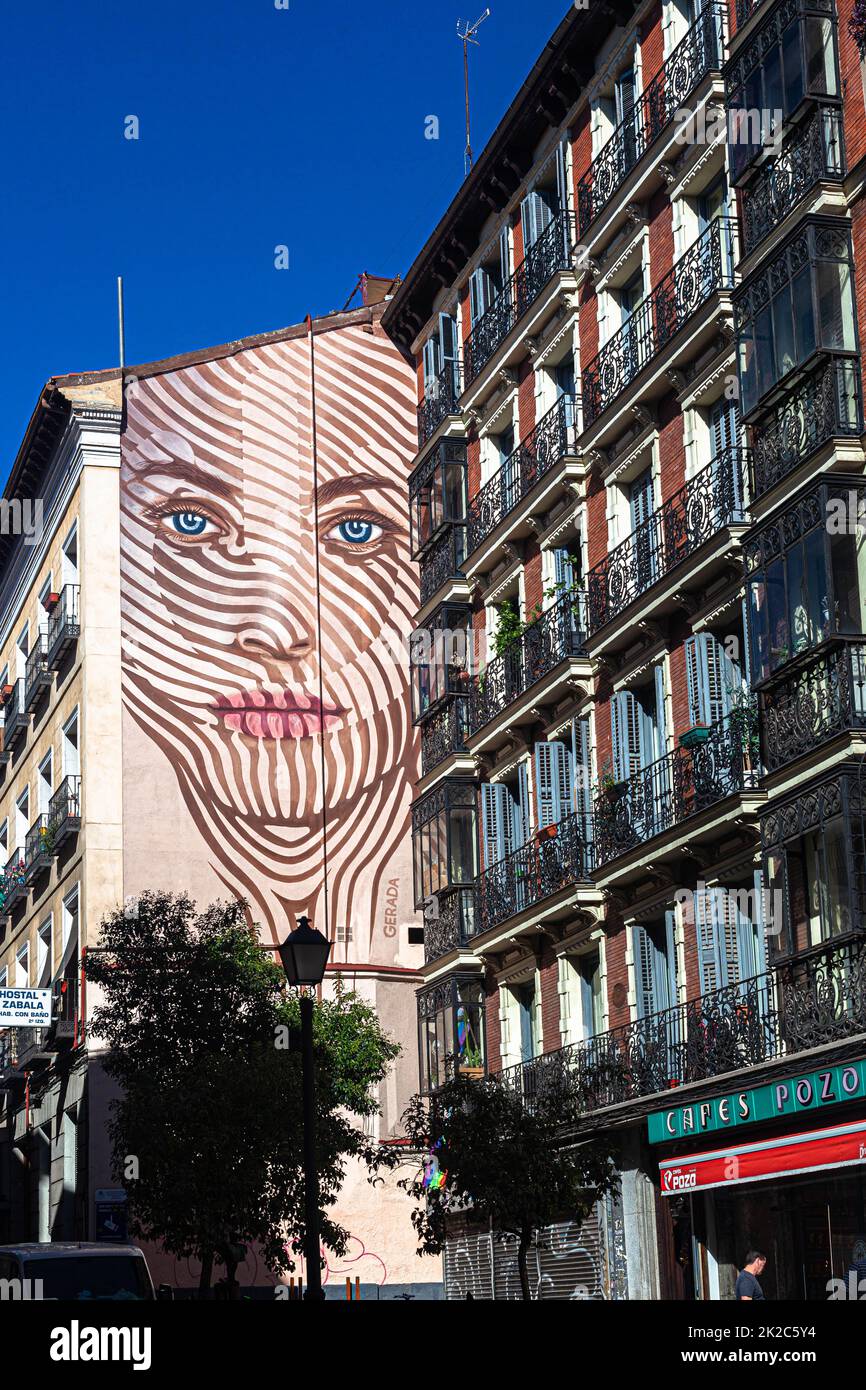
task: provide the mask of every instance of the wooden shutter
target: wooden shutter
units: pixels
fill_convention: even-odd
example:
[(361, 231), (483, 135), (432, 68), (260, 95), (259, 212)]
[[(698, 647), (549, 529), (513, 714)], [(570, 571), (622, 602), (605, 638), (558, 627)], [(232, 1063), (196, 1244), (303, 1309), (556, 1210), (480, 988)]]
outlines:
[(578, 808), (588, 815), (592, 808), (590, 738), (590, 718), (572, 720), (572, 744), (575, 781), (575, 798)]
[(637, 1013), (639, 1018), (645, 1018), (658, 1011), (657, 1002), (656, 968), (654, 962), (656, 948), (645, 927), (637, 924), (634, 928), (635, 967), (637, 1002)]
[(494, 296), (491, 278), (487, 269), (482, 266), (473, 271), (469, 281), (470, 289), (470, 319), (473, 326), (483, 317), (492, 304)]
[(506, 788), (501, 784), (484, 783), (482, 787), (482, 827), (484, 867), (488, 868), (505, 857), (506, 851), (506, 839), (511, 840), (510, 829), (506, 838), (506, 809), (505, 802)]
[(535, 192), (530, 192), (522, 201), (520, 206), (522, 231), (523, 237), (524, 255), (531, 249), (540, 234), (539, 209), (539, 201)]
[(664, 924), (648, 928), (638, 924), (634, 928), (635, 964), (638, 1010), (638, 1017), (648, 1017), (672, 1007), (676, 1000), (675, 963), (673, 929), (673, 913), (668, 913)]
[(698, 637), (692, 636), (685, 642), (685, 654), (687, 685), (687, 700), (690, 726), (694, 726), (704, 722), (704, 708), (701, 696), (700, 671), (700, 661), (698, 647)]
[(717, 639), (711, 633), (702, 633), (688, 639), (685, 645), (689, 712), (692, 724), (714, 724), (726, 717), (730, 710), (732, 693), (742, 684), (739, 671)]
[(515, 850), (520, 848), (527, 843), (530, 837), (529, 804), (529, 794), (527, 768), (525, 763), (521, 763), (518, 772), (518, 796), (516, 801), (512, 800), (512, 817), (513, 823), (512, 846)]
[(614, 695), (610, 703), (612, 726), (613, 760), (615, 781), (622, 781), (638, 775), (642, 767), (642, 710), (632, 691), (622, 691)]
[(703, 890), (694, 894), (694, 909), (701, 994), (711, 993), (720, 987), (722, 980), (722, 967), (717, 929), (717, 919), (713, 904), (714, 890)]
[(538, 826), (542, 828), (557, 821), (557, 792), (554, 771), (552, 744), (546, 741), (535, 744), (535, 777)]
[(739, 444), (739, 411), (737, 403), (733, 400), (721, 399), (713, 405), (710, 418), (711, 436), (711, 445), (714, 458)]
[(557, 821), (569, 816), (574, 809), (574, 772), (571, 747), (562, 742), (556, 741), (552, 743), (553, 759), (553, 772), (556, 797)]
[(647, 469), (641, 476), (632, 483), (629, 492), (629, 496), (632, 531), (636, 530), (653, 513), (653, 492), (652, 469)]
[(567, 179), (567, 171), (565, 142), (560, 142), (557, 148), (556, 157), (556, 174), (558, 210), (565, 212), (569, 206)]
[(501, 281), (503, 289), (507, 284), (511, 274), (510, 226), (507, 221), (501, 228), (499, 242)]

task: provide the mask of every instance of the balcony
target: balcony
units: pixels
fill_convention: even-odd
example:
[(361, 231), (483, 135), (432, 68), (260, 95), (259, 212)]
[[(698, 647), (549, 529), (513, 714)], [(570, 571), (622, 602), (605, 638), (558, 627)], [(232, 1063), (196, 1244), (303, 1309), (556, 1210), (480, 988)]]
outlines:
[(53, 674), (47, 663), (46, 650), (46, 639), (44, 633), (38, 633), (33, 648), (27, 657), (24, 681), (24, 709), (29, 711), (37, 701), (42, 691), (50, 688), (53, 682)]
[(439, 590), (450, 583), (452, 587), (467, 588), (462, 571), (466, 541), (465, 525), (460, 524), (446, 526), (420, 557), (420, 597), (422, 606), (430, 601)]
[[(613, 621), (685, 561), (730, 526), (747, 524), (743, 493), (744, 454), (740, 449), (732, 447), (715, 458), (654, 512), (628, 537), (607, 554), (603, 560), (589, 571), (587, 578), (587, 641)], [(706, 582), (706, 574), (701, 570), (702, 582)]]
[(650, 1097), (666, 1095), (680, 1087), (791, 1057), (802, 1052), (862, 1035), (866, 1029), (866, 944), (860, 937), (833, 945), (826, 944), (780, 964), (758, 976), (725, 987), (630, 1024), (523, 1063), (499, 1074), (502, 1084), (520, 1090), (528, 1106), (548, 1092), (569, 1095), (579, 1115)]
[[(508, 709), (510, 724), (537, 718), (534, 708), (540, 703), (552, 699), (555, 682), (542, 692), (536, 688), (566, 663), (579, 658), (589, 671), (584, 651), (585, 607), (582, 591), (576, 590), (566, 594), (537, 619), (528, 625), (513, 646), (490, 662), (485, 669), (473, 678), (469, 699), (469, 719), (468, 736), (472, 739)], [(511, 706), (533, 691), (532, 708), (512, 711)], [(566, 665), (562, 679), (566, 681), (571, 673)], [(476, 741), (473, 752), (480, 746)]]
[(858, 440), (863, 431), (862, 407), (859, 366), (856, 359), (823, 355), (798, 380), (778, 404), (752, 426), (751, 433), (751, 486), (753, 500), (760, 497), (834, 439)]
[(7, 862), (0, 876), (0, 915), (8, 916), (17, 903), (26, 899), (28, 895), (28, 886), (23, 848), (17, 850)]
[(45, 642), (45, 657), (48, 668), (55, 671), (61, 667), (68, 653), (74, 646), (80, 634), (79, 606), (80, 602), (80, 586), (76, 584), (67, 584), (62, 590), (57, 601), (49, 612)]
[(555, 274), (573, 269), (572, 260), (575, 241), (574, 214), (561, 211), (549, 224), (527, 253), (522, 262), (487, 310), (474, 326), (464, 345), (464, 391), (469, 387), (528, 311)]
[[(594, 842), (596, 874), (606, 866), (737, 794), (757, 788), (759, 777), (757, 721), (754, 707), (747, 703), (710, 728), (706, 741), (688, 748), (680, 746), (618, 784), (608, 780), (600, 789), (594, 801)], [(661, 850), (656, 846), (652, 852), (657, 859)], [(686, 832), (694, 840), (693, 829)]]
[(465, 751), (465, 738), (468, 721), (468, 697), (464, 695), (450, 695), (421, 723), (421, 769), (422, 777), (426, 776), (437, 766), (451, 756)]
[(527, 843), (484, 871), (477, 882), (477, 901), (478, 933), (482, 934), (531, 908), (535, 908), (563, 890), (584, 882), (591, 886), (590, 874), (592, 866), (591, 819), (586, 813), (576, 812), (556, 823), (543, 828)]
[(765, 0), (736, 0), (735, 8), (736, 16), (736, 32), (739, 33), (752, 16), (761, 6)]
[[(656, 366), (655, 360), (698, 312), (704, 309), (715, 294), (732, 289), (734, 284), (735, 232), (733, 218), (721, 217), (713, 220), (622, 326), (604, 346), (582, 374), (584, 432), (614, 403), (621, 403), (622, 394), (650, 363)], [(688, 351), (693, 355), (698, 349), (693, 343)]]
[(12, 753), (25, 737), (30, 723), (30, 715), (24, 704), (25, 679), (20, 676), (10, 688), (3, 703), (4, 721), (4, 731), (3, 746), (5, 751)]
[(840, 111), (835, 108), (817, 108), (803, 128), (775, 159), (761, 166), (755, 180), (741, 192), (743, 257), (748, 256), (785, 218), (821, 180), (840, 180), (844, 177), (845, 165)]
[(55, 855), (68, 839), (78, 834), (81, 824), (81, 776), (71, 775), (64, 778), (50, 801), (47, 818), (52, 840), (52, 848)]
[(466, 946), (477, 931), (477, 898), (475, 885), (440, 892), (432, 901), (431, 910), (425, 911), (424, 939), (425, 947), (425, 963), (430, 964), (443, 957)]
[(805, 665), (787, 671), (784, 678), (761, 689), (758, 694), (763, 760), (767, 772), (771, 773), (816, 750), (838, 735), (866, 729), (866, 643), (846, 642), (813, 656)]
[[(620, 123), (577, 185), (578, 235), (584, 237), (617, 192), (670, 125), (708, 73), (720, 71), (724, 44), (725, 6), (717, 0), (704, 5), (695, 22), (644, 90), (631, 113)], [(652, 164), (657, 179), (657, 158)]]
[(460, 413), (458, 403), (461, 392), (459, 362), (448, 363), (428, 385), (423, 401), (417, 410), (418, 434), (418, 444), (419, 450), (423, 448), (439, 427), (450, 416), (459, 417)]
[[(512, 517), (520, 502), (535, 490), (538, 483), (550, 475), (560, 461), (576, 455), (577, 415), (579, 404), (573, 396), (563, 396), (537, 423), (533, 429), (469, 503), (467, 514), (467, 558), (471, 557), (507, 518)], [(516, 538), (531, 529), (527, 519), (523, 524), (508, 528), (508, 539)], [(542, 510), (550, 510), (550, 500), (542, 504)]]
[(54, 833), (47, 813), (39, 816), (27, 832), (24, 853), (24, 877), (27, 884), (31, 883), (39, 874), (49, 867), (54, 856)]

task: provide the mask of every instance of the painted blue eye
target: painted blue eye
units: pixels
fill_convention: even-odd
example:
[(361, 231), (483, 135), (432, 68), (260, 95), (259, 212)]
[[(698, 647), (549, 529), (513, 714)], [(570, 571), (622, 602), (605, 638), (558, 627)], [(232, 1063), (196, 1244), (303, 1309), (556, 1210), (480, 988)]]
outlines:
[(382, 534), (382, 527), (371, 522), (355, 518), (349, 518), (338, 525), (334, 529), (339, 539), (352, 544), (366, 544), (379, 538)]
[(188, 511), (172, 513), (168, 518), (174, 530), (179, 534), (186, 537), (198, 537), (204, 534), (207, 527), (212, 524), (206, 516), (196, 512)]

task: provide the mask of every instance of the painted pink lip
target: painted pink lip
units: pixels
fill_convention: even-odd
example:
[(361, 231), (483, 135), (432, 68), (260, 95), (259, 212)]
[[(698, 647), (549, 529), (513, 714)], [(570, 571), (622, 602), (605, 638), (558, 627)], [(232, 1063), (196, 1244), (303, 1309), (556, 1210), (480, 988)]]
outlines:
[(303, 691), (287, 689), (276, 693), (259, 689), (251, 691), (233, 693), (220, 698), (213, 707), (228, 728), (256, 738), (270, 739), (293, 738), (308, 738), (324, 729), (338, 728), (346, 711), (330, 702), (321, 703), (318, 698)]

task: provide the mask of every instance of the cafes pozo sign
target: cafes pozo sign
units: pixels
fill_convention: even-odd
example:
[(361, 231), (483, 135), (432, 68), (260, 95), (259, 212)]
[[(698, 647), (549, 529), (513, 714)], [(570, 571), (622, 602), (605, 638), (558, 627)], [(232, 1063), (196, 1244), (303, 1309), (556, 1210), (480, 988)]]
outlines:
[(648, 1135), (650, 1143), (662, 1143), (714, 1133), (785, 1116), (791, 1116), (866, 1097), (866, 1058), (799, 1076), (650, 1114), (648, 1118)]
[(46, 1027), (51, 1024), (52, 1004), (52, 990), (46, 989), (4, 988), (0, 989), (0, 1027)]

